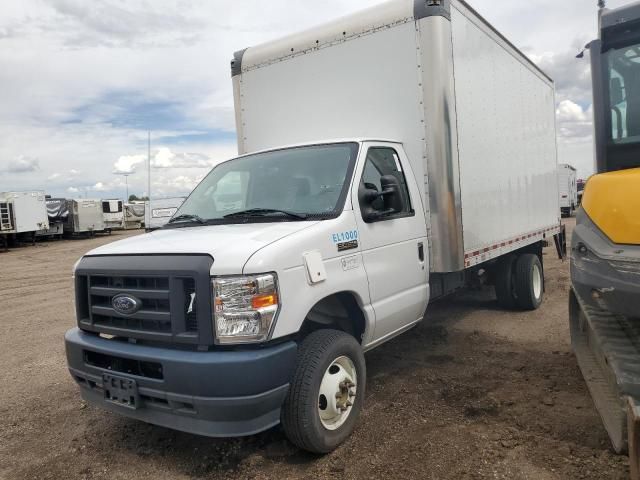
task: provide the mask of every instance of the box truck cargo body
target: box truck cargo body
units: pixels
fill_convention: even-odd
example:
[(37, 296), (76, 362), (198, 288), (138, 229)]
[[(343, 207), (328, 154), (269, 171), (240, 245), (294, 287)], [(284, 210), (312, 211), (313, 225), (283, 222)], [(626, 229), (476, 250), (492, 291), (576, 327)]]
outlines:
[(365, 352), (412, 328), (429, 315), (428, 302), (464, 286), (468, 280), (493, 284), (502, 308), (533, 310), (541, 305), (544, 289), (542, 246), (553, 238), (560, 254), (564, 251), (559, 216), (553, 82), (464, 2), (456, 1), (394, 0), (309, 31), (237, 53), (231, 65), (240, 157), (217, 165), (184, 202), (166, 226), (154, 232), (98, 248), (81, 259), (75, 269), (78, 326), (65, 335), (69, 368), (85, 400), (124, 415), (185, 431), (212, 436), (248, 435), (282, 423), (288, 438), (303, 449), (321, 453), (334, 449), (352, 432), (362, 407), (366, 389)]
[(451, 2), (449, 17), (429, 15), (415, 22), (412, 16), (411, 2), (391, 2), (346, 20), (243, 52), (236, 61), (234, 81), (240, 153), (332, 138), (361, 138), (392, 139), (402, 143), (416, 177), (422, 179), (429, 222), (433, 272), (457, 271), (506, 251), (494, 246), (518, 240), (525, 234), (539, 237), (558, 224), (557, 203), (554, 86), (549, 78), (462, 2)]
[(558, 170), (558, 177), (559, 195), (560, 207), (562, 216), (570, 216), (576, 209), (579, 204), (578, 199), (578, 186), (577, 171), (573, 166), (566, 164), (560, 164)]

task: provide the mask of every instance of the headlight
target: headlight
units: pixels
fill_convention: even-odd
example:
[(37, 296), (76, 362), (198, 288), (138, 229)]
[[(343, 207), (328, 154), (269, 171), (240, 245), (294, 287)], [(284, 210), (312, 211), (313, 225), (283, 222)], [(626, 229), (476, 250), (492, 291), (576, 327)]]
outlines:
[(262, 274), (260, 275), (225, 277), (213, 277), (212, 282), (214, 301), (214, 327), (218, 342), (222, 344), (229, 344), (259, 342), (267, 340), (273, 323), (279, 308), (279, 301), (277, 283), (277, 278), (275, 274)]

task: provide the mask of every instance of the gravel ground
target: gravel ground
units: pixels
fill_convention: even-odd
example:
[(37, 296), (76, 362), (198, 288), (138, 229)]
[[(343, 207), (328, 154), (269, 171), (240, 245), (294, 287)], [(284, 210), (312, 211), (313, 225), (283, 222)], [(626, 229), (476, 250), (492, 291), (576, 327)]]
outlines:
[(547, 294), (541, 310), (531, 313), (501, 311), (490, 289), (463, 293), (429, 307), (427, 320), (414, 330), (367, 354), (368, 388), (365, 409), (355, 434), (337, 451), (322, 457), (305, 454), (287, 442), (279, 428), (246, 439), (216, 440), (184, 434), (127, 419), (83, 404), (65, 366), (63, 332), (74, 325), (71, 267), (83, 252), (133, 233), (128, 232), (93, 239), (42, 243), (0, 254), (0, 366), (0, 478), (8, 480), (33, 479), (303, 479), (331, 478), (440, 479), (627, 479), (627, 458), (614, 455), (569, 346), (567, 295), (569, 284), (568, 264), (558, 261), (552, 248), (545, 251)]

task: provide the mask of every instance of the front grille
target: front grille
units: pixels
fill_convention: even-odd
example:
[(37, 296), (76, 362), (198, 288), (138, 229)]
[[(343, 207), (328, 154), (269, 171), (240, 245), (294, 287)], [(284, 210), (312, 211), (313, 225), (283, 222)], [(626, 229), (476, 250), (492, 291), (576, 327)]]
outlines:
[[(205, 256), (105, 256), (101, 257), (85, 257), (80, 263), (76, 271), (76, 310), (80, 327), (84, 330), (126, 338), (168, 343), (207, 345), (214, 344), (211, 317), (211, 294), (210, 279), (211, 257)], [(132, 313), (125, 314), (113, 307), (114, 298), (121, 295), (135, 298), (137, 306)]]
[[(170, 301), (169, 279), (165, 277), (118, 277), (97, 275), (89, 277), (89, 302), (92, 320), (94, 325), (103, 327), (130, 330), (170, 333), (172, 329)], [(122, 315), (115, 311), (112, 305), (113, 298), (121, 294), (126, 294), (134, 296), (142, 301), (142, 305), (139, 311), (131, 315)]]

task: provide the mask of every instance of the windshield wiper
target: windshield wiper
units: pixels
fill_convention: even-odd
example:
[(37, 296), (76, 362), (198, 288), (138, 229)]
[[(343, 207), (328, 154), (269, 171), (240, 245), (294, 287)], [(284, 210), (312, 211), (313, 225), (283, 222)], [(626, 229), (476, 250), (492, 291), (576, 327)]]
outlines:
[(168, 223), (170, 224), (182, 222), (191, 222), (200, 224), (204, 225), (208, 223), (204, 219), (197, 215), (193, 214), (183, 214), (178, 216), (171, 219)]
[(268, 216), (272, 214), (282, 214), (288, 217), (302, 220), (306, 220), (309, 216), (307, 214), (297, 213), (284, 210), (277, 209), (261, 208), (253, 208), (225, 215), (224, 218), (227, 219), (247, 217), (261, 217)]

